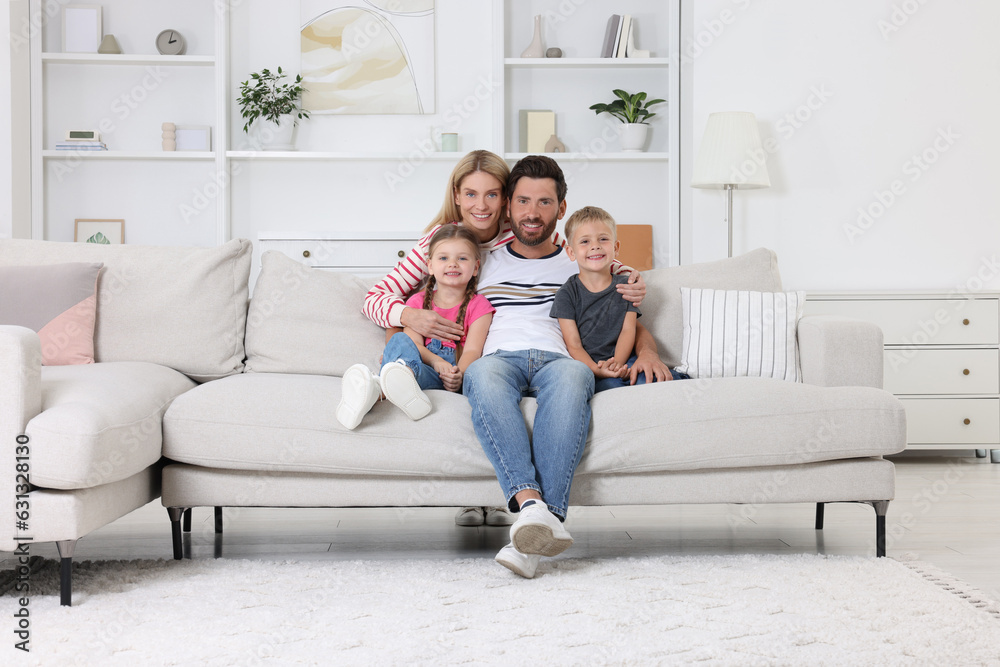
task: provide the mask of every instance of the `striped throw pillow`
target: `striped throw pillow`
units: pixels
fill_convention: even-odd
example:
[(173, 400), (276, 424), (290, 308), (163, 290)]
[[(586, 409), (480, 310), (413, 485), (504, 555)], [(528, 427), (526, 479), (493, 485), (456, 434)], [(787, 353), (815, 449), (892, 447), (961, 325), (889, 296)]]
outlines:
[(798, 382), (800, 378), (796, 337), (797, 325), (805, 298), (805, 292), (768, 292), (690, 288), (681, 287), (683, 325), (683, 339), (680, 364), (676, 370), (687, 373), (693, 378), (734, 377), (762, 377)]

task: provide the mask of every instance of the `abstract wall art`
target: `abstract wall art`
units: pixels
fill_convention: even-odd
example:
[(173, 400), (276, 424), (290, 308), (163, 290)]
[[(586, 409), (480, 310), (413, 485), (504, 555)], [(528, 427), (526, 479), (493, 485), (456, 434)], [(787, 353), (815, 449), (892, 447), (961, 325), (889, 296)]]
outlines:
[(301, 36), (301, 72), (304, 82), (303, 107), (315, 114), (434, 114), (435, 84), (434, 49), (435, 21), (434, 0), (300, 0)]

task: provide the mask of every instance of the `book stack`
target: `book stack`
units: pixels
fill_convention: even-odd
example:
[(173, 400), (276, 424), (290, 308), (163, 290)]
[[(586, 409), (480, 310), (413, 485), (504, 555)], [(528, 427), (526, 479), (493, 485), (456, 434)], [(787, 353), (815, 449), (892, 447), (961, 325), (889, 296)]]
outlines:
[(82, 140), (68, 139), (55, 145), (56, 150), (75, 151), (106, 151), (107, 147), (104, 142), (97, 140)]
[(607, 26), (601, 57), (606, 58), (649, 57), (649, 51), (639, 50), (635, 48), (634, 32), (636, 20), (628, 14), (622, 15), (614, 14), (609, 19)]

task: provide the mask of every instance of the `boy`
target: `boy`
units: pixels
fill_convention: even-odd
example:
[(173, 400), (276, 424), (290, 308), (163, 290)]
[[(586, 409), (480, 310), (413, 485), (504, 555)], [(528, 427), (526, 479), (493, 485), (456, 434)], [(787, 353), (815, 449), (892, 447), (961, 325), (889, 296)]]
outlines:
[[(578, 263), (579, 273), (569, 279), (556, 293), (550, 315), (558, 320), (568, 351), (573, 358), (586, 364), (595, 374), (595, 392), (629, 385), (630, 366), (636, 360), (632, 354), (636, 332), (636, 321), (641, 314), (638, 308), (621, 298), (614, 286), (627, 280), (627, 276), (611, 275), (610, 266), (619, 250), (614, 219), (600, 207), (586, 206), (572, 214), (565, 225), (566, 250), (570, 258)], [(641, 373), (635, 382), (642, 385), (646, 379)], [(672, 371), (673, 377), (665, 379), (678, 379), (684, 375)]]

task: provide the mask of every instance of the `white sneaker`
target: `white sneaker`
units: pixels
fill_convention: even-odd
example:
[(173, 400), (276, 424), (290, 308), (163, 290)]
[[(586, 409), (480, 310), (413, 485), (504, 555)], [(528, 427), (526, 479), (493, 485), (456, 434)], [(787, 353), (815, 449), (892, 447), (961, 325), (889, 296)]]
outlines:
[(461, 526), (479, 526), (484, 524), (484, 515), (483, 508), (479, 507), (464, 507), (459, 510), (455, 517), (455, 524)]
[(341, 400), (336, 410), (336, 417), (341, 424), (347, 428), (352, 430), (357, 427), (378, 399), (381, 392), (378, 380), (364, 364), (355, 364), (346, 370), (342, 379), (341, 389), (342, 393)]
[(513, 524), (515, 519), (512, 513), (505, 507), (489, 507), (485, 508), (485, 516), (484, 520), (486, 525), (493, 526), (509, 526)]
[(504, 547), (500, 551), (495, 557), (495, 561), (524, 578), (533, 578), (540, 560), (540, 555), (525, 554), (518, 551), (512, 543), (510, 543)]
[(555, 556), (564, 551), (572, 545), (573, 539), (558, 518), (549, 511), (545, 505), (539, 501), (520, 511), (520, 515), (511, 528), (510, 534), (512, 543), (517, 550), (523, 554), (536, 554), (546, 556)]
[(386, 364), (381, 368), (379, 379), (382, 391), (388, 400), (397, 406), (412, 420), (419, 420), (429, 413), (431, 409), (431, 403), (428, 397), (420, 388), (412, 370), (405, 363), (397, 361)]

